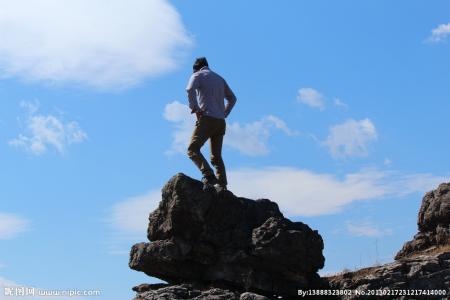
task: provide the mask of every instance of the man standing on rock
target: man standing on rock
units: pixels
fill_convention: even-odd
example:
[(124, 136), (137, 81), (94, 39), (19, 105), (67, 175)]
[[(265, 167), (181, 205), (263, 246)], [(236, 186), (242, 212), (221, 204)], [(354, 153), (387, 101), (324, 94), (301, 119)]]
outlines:
[[(214, 186), (217, 191), (226, 190), (227, 184), (227, 180), (225, 168), (222, 156), (222, 147), (226, 124), (225, 119), (231, 111), (237, 100), (233, 92), (222, 77), (209, 69), (208, 63), (205, 57), (197, 58), (193, 66), (193, 73), (186, 88), (188, 95), (189, 105), (191, 112), (196, 114), (197, 120), (188, 149), (187, 153), (189, 157), (201, 171), (203, 176), (202, 181), (204, 185), (204, 189)], [(201, 148), (208, 139), (210, 140), (211, 162), (216, 170), (217, 178), (200, 150)], [(223, 103), (225, 98), (228, 104)]]

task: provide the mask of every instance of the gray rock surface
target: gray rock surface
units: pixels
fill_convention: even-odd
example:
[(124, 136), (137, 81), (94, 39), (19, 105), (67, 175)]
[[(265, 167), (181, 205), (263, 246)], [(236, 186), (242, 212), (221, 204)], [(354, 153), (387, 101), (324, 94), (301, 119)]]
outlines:
[[(442, 290), (450, 294), (450, 252), (444, 252), (435, 254), (419, 255), (412, 257), (405, 258), (381, 266), (361, 269), (354, 272), (349, 272), (328, 278), (331, 289), (349, 289), (353, 290), (357, 289), (366, 291), (386, 289), (395, 290), (407, 290), (411, 291), (418, 290)], [(354, 295), (341, 297), (346, 300), (361, 299), (449, 299), (445, 296), (428, 295), (424, 296), (414, 295), (409, 296), (393, 295), (384, 297), (376, 296), (359, 296)]]
[(249, 292), (240, 293), (222, 288), (207, 286), (201, 286), (190, 284), (181, 284), (177, 285), (163, 284), (142, 284), (132, 289), (138, 293), (134, 300), (151, 300), (162, 299), (173, 300), (175, 299), (198, 300), (202, 299), (207, 300), (271, 300), (264, 296)]
[(398, 259), (416, 254), (422, 253), (424, 251), (439, 247), (450, 245), (450, 183), (442, 183), (437, 189), (427, 193), (423, 198), (421, 207), (418, 216), (418, 227), (419, 231), (414, 237), (414, 239), (405, 243), (403, 247), (397, 254), (395, 259)]
[[(228, 191), (217, 193), (213, 191), (203, 191), (202, 183), (182, 174), (177, 174), (163, 188), (161, 201), (158, 208), (149, 215), (148, 238), (151, 242), (135, 244), (131, 249), (129, 265), (131, 269), (137, 270), (166, 281), (171, 285), (158, 292), (171, 293), (180, 299), (203, 299), (203, 293), (212, 294), (211, 290), (202, 290), (192, 298), (187, 298), (184, 283), (207, 285), (223, 288), (231, 293), (223, 292), (220, 297), (207, 299), (230, 299), (245, 292), (255, 292), (255, 295), (245, 294), (243, 299), (262, 299), (255, 296), (269, 295), (296, 296), (298, 289), (316, 288), (323, 287), (323, 282), (316, 272), (324, 266), (323, 243), (320, 233), (301, 222), (293, 222), (283, 217), (276, 203), (266, 199), (253, 200), (237, 197)], [(139, 294), (137, 299), (157, 299), (153, 289)]]
[(246, 292), (241, 294), (239, 300), (269, 300), (269, 298), (254, 293)]
[(138, 288), (143, 285), (134, 288), (138, 293), (134, 300), (173, 300), (177, 299), (194, 300), (239, 300), (239, 294), (229, 290), (213, 287), (200, 287), (190, 284), (181, 284), (177, 285), (156, 286), (148, 285), (146, 289)]

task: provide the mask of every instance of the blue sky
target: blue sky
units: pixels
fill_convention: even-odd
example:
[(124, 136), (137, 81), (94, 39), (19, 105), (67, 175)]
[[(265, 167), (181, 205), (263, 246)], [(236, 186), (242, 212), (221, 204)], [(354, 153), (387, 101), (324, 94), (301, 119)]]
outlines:
[(206, 56), (212, 69), (224, 76), (239, 99), (227, 122), (224, 152), (231, 190), (238, 195), (254, 198), (263, 197), (277, 202), (284, 214), (293, 220), (306, 222), (324, 237), (326, 262), (322, 274), (387, 262), (416, 231), (416, 218), (423, 194), (450, 178), (449, 135), (448, 126), (450, 71), (450, 4), (446, 1), (350, 1), (175, 1), (155, 0), (105, 1), (21, 1), (0, 1), (0, 157), (3, 170), (0, 174), (0, 286), (30, 286), (48, 289), (99, 289), (103, 295), (92, 299), (131, 299), (134, 293), (129, 288), (140, 283), (158, 281), (128, 268), (128, 253), (132, 244), (146, 240), (147, 215), (157, 206), (161, 186), (178, 171), (200, 179), (199, 173), (184, 153), (193, 124), (184, 91), (195, 57)]

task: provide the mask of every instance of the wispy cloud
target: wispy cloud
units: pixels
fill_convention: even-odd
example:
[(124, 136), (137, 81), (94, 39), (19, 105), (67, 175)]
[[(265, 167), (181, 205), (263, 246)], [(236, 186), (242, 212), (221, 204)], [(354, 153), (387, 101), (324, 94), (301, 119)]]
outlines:
[(285, 122), (276, 116), (268, 115), (257, 121), (243, 124), (236, 122), (229, 124), (227, 129), (228, 133), (224, 141), (225, 145), (237, 150), (243, 154), (252, 156), (259, 155), (264, 155), (270, 153), (270, 148), (268, 144), (270, 135), (274, 129), (280, 130), (288, 135), (296, 135), (298, 132), (289, 129)]
[(298, 91), (297, 99), (299, 102), (311, 107), (321, 109), (319, 110), (324, 110), (325, 108), (325, 99), (323, 95), (315, 89), (307, 87), (309, 88), (300, 88)]
[[(278, 130), (288, 135), (297, 135), (298, 132), (289, 128), (285, 122), (276, 116), (270, 115), (264, 117), (257, 121), (242, 124), (238, 122), (231, 123), (227, 123), (227, 132), (224, 141), (224, 145), (236, 150), (245, 155), (264, 155), (270, 153), (270, 148), (268, 142), (273, 130)], [(176, 101), (166, 105), (164, 113), (164, 118), (169, 121), (174, 123), (175, 129), (173, 135), (173, 140), (170, 152), (176, 152), (185, 153), (190, 140), (191, 135), (194, 128), (195, 118), (191, 113), (187, 105), (182, 104)]]
[(363, 157), (368, 155), (368, 145), (377, 140), (378, 136), (375, 126), (370, 119), (365, 119), (359, 120), (349, 119), (342, 123), (330, 127), (328, 137), (322, 144), (328, 147), (332, 155), (336, 158), (342, 158), (356, 156)]
[[(415, 193), (423, 193), (434, 188), (440, 183), (450, 180), (450, 176), (437, 176), (425, 173), (410, 174), (372, 169), (347, 174), (342, 177), (327, 173), (322, 173), (290, 167), (268, 167), (264, 168), (250, 168), (229, 170), (229, 188), (235, 195), (254, 199), (267, 198), (278, 203), (281, 210), (288, 216), (315, 216), (338, 213), (351, 203), (364, 200), (374, 200), (388, 197), (399, 198)], [(112, 207), (107, 219), (116, 231), (116, 235), (121, 238), (145, 236), (148, 223), (149, 213), (156, 209), (161, 199), (161, 192), (155, 189), (143, 195), (129, 198), (116, 204)], [(356, 226), (361, 223), (363, 228), (358, 234), (389, 234), (389, 229), (378, 229), (369, 222), (348, 222), (347, 230), (357, 234)], [(128, 251), (113, 249), (121, 254)]]
[(71, 82), (101, 88), (121, 88), (133, 85), (148, 77), (152, 77), (176, 68), (183, 54), (192, 44), (192, 40), (183, 25), (179, 13), (167, 0), (151, 0), (147, 1), (137, 0), (122, 1), (118, 0), (69, 0), (65, 1), (43, 0), (38, 1), (16, 0), (14, 1), (0, 1), (0, 35), (2, 39), (0, 46), (0, 75), (4, 77), (17, 77), (29, 80), (37, 80), (52, 83)]
[(345, 103), (339, 98), (334, 98), (334, 105), (337, 107), (348, 108), (348, 105)]
[(110, 216), (108, 217), (108, 221), (119, 233), (127, 235), (141, 235), (145, 236), (148, 222), (149, 213), (157, 208), (161, 198), (161, 192), (158, 190), (154, 190), (142, 195), (128, 198), (114, 205), (111, 210)]
[(450, 37), (450, 23), (446, 23), (448, 24), (442, 24), (437, 27), (433, 29), (432, 29), (430, 37), (429, 36), (428, 41), (437, 43), (443, 41), (448, 38), (449, 35)]
[(357, 222), (351, 221), (347, 221), (346, 224), (346, 229), (349, 234), (354, 236), (363, 237), (381, 237), (392, 234), (392, 229), (386, 228), (380, 228), (373, 224), (372, 222), (366, 220), (364, 221)]
[(11, 239), (15, 237), (21, 233), (29, 229), (30, 221), (18, 215), (9, 213), (0, 213), (0, 240), (5, 239)]
[(289, 167), (269, 167), (258, 169), (253, 168), (229, 171), (229, 188), (237, 195), (254, 199), (267, 198), (277, 202), (285, 213), (292, 216), (314, 216), (339, 212), (352, 202), (363, 200), (378, 199), (386, 197), (402, 197), (417, 192), (422, 193), (436, 187), (440, 183), (449, 179), (450, 177), (440, 176), (425, 173), (411, 174), (403, 174), (396, 172), (390, 172), (373, 169), (348, 174), (340, 178), (332, 174), (316, 172)]
[(22, 147), (33, 154), (38, 155), (45, 153), (49, 147), (53, 147), (60, 153), (64, 153), (65, 149), (70, 145), (83, 142), (87, 139), (87, 135), (81, 128), (77, 122), (73, 121), (65, 122), (61, 117), (57, 117), (53, 115), (44, 115), (38, 113), (38, 104), (31, 102), (22, 102), (21, 106), (27, 110), (26, 125), (26, 134), (19, 134), (17, 138), (12, 139), (8, 142), (10, 146)]
[(195, 123), (195, 116), (191, 114), (188, 106), (181, 103), (177, 101), (173, 101), (175, 102), (170, 103), (165, 106), (164, 113), (163, 115), (166, 120), (171, 122), (174, 124), (173, 139), (171, 149), (167, 152), (172, 153), (178, 152), (179, 153), (185, 153), (190, 140)]
[(130, 252), (130, 244), (135, 242), (137, 240), (141, 240), (146, 237), (149, 214), (157, 208), (159, 203), (161, 200), (161, 192), (158, 188), (147, 193), (125, 199), (115, 204), (108, 210), (104, 220), (106, 224), (108, 224), (111, 229), (109, 234), (103, 241), (107, 254), (117, 256), (127, 256)]

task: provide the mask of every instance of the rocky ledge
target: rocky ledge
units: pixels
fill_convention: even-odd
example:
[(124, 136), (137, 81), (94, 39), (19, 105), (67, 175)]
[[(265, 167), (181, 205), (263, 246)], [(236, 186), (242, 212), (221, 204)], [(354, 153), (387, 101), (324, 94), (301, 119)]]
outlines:
[(418, 226), (419, 232), (415, 235), (413, 240), (405, 243), (403, 247), (397, 254), (394, 262), (379, 266), (361, 269), (354, 272), (347, 272), (327, 278), (330, 288), (337, 289), (368, 290), (390, 290), (421, 291), (427, 293), (434, 291), (444, 291), (448, 296), (438, 295), (392, 295), (384, 297), (368, 296), (360, 296), (354, 295), (341, 298), (344, 299), (449, 299), (450, 287), (450, 183), (443, 183), (437, 189), (430, 192), (424, 196), (418, 216)]
[[(450, 251), (432, 254), (420, 255), (409, 257), (376, 267), (366, 268), (353, 272), (348, 272), (335, 276), (329, 278), (330, 289), (345, 289), (366, 291), (371, 290), (385, 291), (392, 290), (416, 291), (421, 290), (422, 292), (429, 291), (429, 293), (444, 291), (448, 294), (450, 285)], [(386, 299), (449, 299), (442, 295), (427, 295), (423, 296), (415, 295), (391, 295), (383, 298)], [(377, 296), (353, 296), (342, 297), (342, 299), (379, 299), (384, 297)]]
[[(323, 249), (324, 245), (320, 234), (302, 222), (292, 222), (283, 216), (276, 203), (266, 199), (253, 200), (237, 197), (228, 191), (203, 191), (202, 183), (179, 173), (163, 187), (161, 201), (158, 208), (150, 214), (148, 230), (149, 243), (138, 243), (131, 248), (129, 267), (164, 280), (165, 284), (142, 284), (133, 288), (137, 293), (135, 300), (170, 299), (266, 300), (271, 299), (299, 299), (297, 289), (333, 289), (366, 290), (439, 291), (450, 292), (450, 183), (441, 184), (437, 189), (426, 194), (423, 199), (418, 218), (418, 232), (397, 254), (394, 262), (328, 277), (320, 278), (316, 272), (324, 266)], [(359, 296), (354, 294), (340, 299), (450, 299), (447, 295), (424, 295)], [(317, 299), (335, 299), (330, 296)]]
[(235, 196), (230, 192), (203, 191), (202, 183), (180, 173), (169, 180), (162, 190), (162, 199), (157, 209), (149, 215), (148, 238), (151, 242), (135, 244), (131, 249), (129, 266), (133, 269), (163, 280), (169, 284), (150, 285), (146, 284), (133, 288), (137, 293), (136, 299), (262, 299), (282, 297), (287, 298), (296, 296), (298, 289), (305, 289), (325, 287), (324, 282), (316, 272), (324, 266), (324, 258), (322, 252), (324, 245), (320, 234), (302, 222), (293, 222), (285, 218), (275, 202), (266, 199), (252, 200)]
[(165, 299), (169, 300), (178, 299), (193, 299), (198, 300), (202, 299), (229, 300), (269, 300), (269, 298), (255, 293), (247, 292), (242, 293), (235, 290), (231, 290), (224, 288), (220, 288), (216, 286), (208, 286), (196, 284), (191, 284), (186, 283), (182, 284), (142, 284), (133, 288), (137, 293), (135, 300), (158, 300)]
[(436, 248), (441, 248), (450, 245), (450, 183), (442, 183), (437, 189), (427, 193), (423, 198), (417, 221), (419, 231), (414, 237), (414, 239), (404, 244), (403, 248), (396, 255), (395, 259), (398, 259), (416, 254), (418, 254), (432, 250)]

